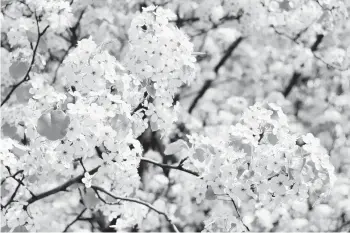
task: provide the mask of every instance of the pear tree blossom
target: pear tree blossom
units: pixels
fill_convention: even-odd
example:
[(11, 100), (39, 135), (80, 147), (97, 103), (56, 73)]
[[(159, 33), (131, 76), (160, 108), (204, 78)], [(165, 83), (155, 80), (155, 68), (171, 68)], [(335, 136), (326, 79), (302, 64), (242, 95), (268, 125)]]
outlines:
[(1, 232), (134, 232), (139, 231), (176, 232), (345, 231), (350, 229), (350, 55), (350, 2), (339, 0), (123, 0), (116, 1), (102, 0), (30, 0), (12, 1), (6, 0), (1, 2), (1, 144), (0, 149), (1, 173)]

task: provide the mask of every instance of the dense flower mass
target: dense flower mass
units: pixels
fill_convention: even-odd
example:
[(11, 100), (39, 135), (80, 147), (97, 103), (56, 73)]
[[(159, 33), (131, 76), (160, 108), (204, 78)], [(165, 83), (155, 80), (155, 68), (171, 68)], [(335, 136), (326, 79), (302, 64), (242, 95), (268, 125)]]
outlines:
[(1, 138), (0, 152), (1, 170), (1, 231), (12, 232), (80, 231), (121, 232), (151, 231), (198, 232), (295, 231), (344, 231), (350, 229), (350, 101), (350, 23), (349, 19), (350, 2), (338, 0), (150, 0), (119, 1), (101, 0), (22, 0), (18, 1), (2, 1), (1, 20)]
[[(240, 203), (255, 202), (255, 208), (274, 209), (281, 205), (286, 205), (295, 201), (305, 201), (308, 196), (308, 190), (323, 195), (325, 186), (332, 188), (335, 181), (334, 168), (330, 162), (326, 151), (312, 134), (301, 136), (291, 133), (285, 115), (280, 108), (274, 104), (268, 104), (267, 108), (259, 104), (255, 104), (244, 112), (239, 123), (229, 128), (221, 128), (219, 137), (209, 131), (208, 136), (200, 135), (191, 135), (189, 139), (191, 147), (182, 150), (184, 154), (188, 155), (194, 166), (199, 172), (201, 179), (199, 183), (200, 188), (196, 193), (197, 202), (201, 202), (209, 194), (214, 196), (224, 196)], [(209, 228), (216, 221), (222, 221), (227, 218), (227, 214), (216, 213), (215, 218), (208, 226)], [(216, 225), (217, 229), (211, 229), (216, 232), (219, 228), (224, 231), (230, 230), (223, 225)], [(237, 224), (237, 218), (231, 218), (232, 224)], [(302, 144), (298, 144), (299, 138)], [(227, 224), (231, 229), (231, 224)]]
[(128, 32), (130, 43), (130, 50), (127, 54), (125, 60), (128, 70), (136, 76), (145, 85), (149, 85), (148, 93), (154, 98), (162, 100), (166, 107), (172, 103), (172, 98), (183, 84), (190, 84), (194, 77), (195, 61), (193, 54), (193, 46), (184, 32), (180, 30), (173, 25), (168, 21), (176, 18), (176, 15), (168, 9), (158, 8), (151, 6), (143, 10), (143, 13), (135, 17), (132, 21)]

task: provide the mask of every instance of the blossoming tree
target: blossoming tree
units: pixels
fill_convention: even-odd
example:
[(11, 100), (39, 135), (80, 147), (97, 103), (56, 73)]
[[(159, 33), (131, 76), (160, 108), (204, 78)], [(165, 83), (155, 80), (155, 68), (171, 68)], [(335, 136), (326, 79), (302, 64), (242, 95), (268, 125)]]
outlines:
[(206, 232), (229, 231), (340, 231), (350, 228), (350, 73), (350, 21), (348, 17), (350, 2), (338, 0), (131, 0), (110, 1), (56, 0), (2, 1), (1, 14), (1, 106), (2, 132), (0, 152), (1, 166), (1, 230), (14, 232), (71, 231), (202, 231)]

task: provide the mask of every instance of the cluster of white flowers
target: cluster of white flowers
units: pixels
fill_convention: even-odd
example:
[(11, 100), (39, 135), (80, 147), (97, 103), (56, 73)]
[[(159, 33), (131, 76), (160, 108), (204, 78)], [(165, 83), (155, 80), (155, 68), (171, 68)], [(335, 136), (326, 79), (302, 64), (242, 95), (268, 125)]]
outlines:
[[(326, 151), (320, 144), (319, 140), (314, 138), (312, 134), (300, 137), (290, 132), (286, 117), (280, 108), (274, 104), (263, 105), (258, 103), (244, 112), (240, 122), (227, 129), (223, 128), (219, 129), (221, 133), (219, 138), (215, 133), (209, 132), (210, 136), (198, 135), (192, 135), (188, 138), (191, 145), (188, 149), (183, 150), (186, 155), (190, 155), (190, 159), (195, 168), (199, 171), (201, 180), (197, 184), (202, 188), (196, 188), (197, 202), (200, 202), (210, 194), (214, 198), (225, 196), (240, 203), (254, 200), (256, 208), (263, 208), (272, 209), (284, 204), (291, 203), (296, 200), (301, 201), (307, 199), (309, 191), (322, 196), (325, 187), (331, 188), (335, 181), (334, 168), (330, 161)], [(220, 216), (216, 216), (219, 222)], [(229, 230), (222, 226), (224, 230)]]
[[(133, 120), (131, 114), (132, 108), (141, 100), (141, 96), (138, 90), (140, 82), (131, 76), (123, 73), (123, 67), (106, 51), (101, 51), (101, 47), (98, 48), (96, 44), (90, 38), (82, 40), (78, 43), (78, 47), (71, 53), (65, 61), (65, 66), (63, 70), (66, 85), (69, 90), (69, 100), (64, 103), (64, 106), (75, 121), (70, 125), (76, 128), (72, 132), (68, 133), (68, 137), (75, 138), (80, 135), (82, 129), (87, 132), (85, 135), (94, 134), (94, 138), (100, 138), (99, 135), (103, 134), (117, 137), (117, 141), (125, 140), (127, 135), (132, 135), (131, 127)], [(102, 129), (100, 125), (105, 125)], [(103, 132), (98, 133), (101, 129)], [(118, 129), (117, 133), (114, 129)]]
[(36, 9), (36, 14), (44, 14), (43, 20), (47, 22), (50, 25), (51, 29), (57, 32), (63, 32), (67, 28), (73, 26), (74, 16), (72, 12), (72, 9), (69, 2), (64, 0), (27, 0), (26, 3), (30, 9)]
[(219, 23), (221, 18), (224, 16), (224, 9), (220, 1), (216, 0), (206, 0), (201, 2), (196, 10), (198, 17), (200, 17), (202, 23), (202, 20), (204, 23), (207, 22)]
[(177, 17), (170, 11), (159, 7), (151, 6), (143, 9), (142, 13), (138, 15), (132, 20), (130, 28), (128, 32), (130, 43), (130, 48), (124, 60), (128, 70), (138, 78), (143, 85), (149, 85), (148, 92), (152, 97), (160, 99), (166, 108), (171, 106), (173, 97), (177, 92), (180, 86), (184, 84), (188, 84), (194, 79), (195, 61), (193, 54), (193, 45), (184, 33), (173, 25), (168, 21)]
[[(23, 174), (27, 176), (48, 175), (64, 173), (67, 178), (75, 173), (66, 172), (73, 167), (75, 159), (89, 165), (92, 161), (105, 167), (92, 175), (86, 172), (82, 181), (88, 189), (96, 182), (107, 189), (117, 189), (115, 193), (125, 196), (129, 195), (138, 187), (140, 180), (137, 169), (142, 151), (140, 144), (135, 138), (141, 133), (137, 126), (133, 128), (134, 124), (143, 126), (144, 131), (146, 122), (137, 115), (131, 116), (132, 107), (142, 100), (142, 92), (138, 92), (140, 82), (129, 75), (123, 73), (123, 67), (110, 55), (99, 47), (90, 38), (80, 41), (76, 49), (71, 52), (65, 61), (65, 65), (62, 72), (67, 91), (63, 93), (59, 93), (42, 79), (38, 79), (36, 75), (29, 81), (31, 97), (26, 105), (15, 105), (14, 111), (22, 114), (11, 120), (11, 112), (2, 117), (12, 126), (22, 123), (26, 136), (30, 141), (29, 146), (14, 145), (14, 141), (10, 139), (1, 141), (9, 146), (1, 149), (1, 160), (4, 165), (10, 167), (13, 171), (23, 169)], [(42, 179), (39, 187), (32, 189), (36, 192), (43, 192), (52, 181)], [(12, 223), (14, 215), (10, 216), (6, 215), (6, 219), (9, 227), (23, 225), (25, 221)], [(16, 212), (28, 217), (23, 208), (19, 208)], [(96, 156), (96, 148), (100, 148), (100, 158)], [(30, 205), (28, 210), (33, 211), (34, 206)], [(35, 163), (26, 163), (26, 161), (35, 161)], [(26, 197), (21, 190), (22, 198)], [(138, 133), (133, 135), (133, 129)], [(7, 213), (11, 213), (12, 206)], [(24, 152), (18, 153), (18, 149)], [(15, 148), (17, 153), (12, 152)]]
[[(328, 63), (338, 67), (349, 63), (350, 49), (345, 50), (340, 40), (329, 47), (328, 32), (347, 16), (346, 3), (336, 0), (309, 1), (305, 0), (217, 0), (193, 1), (175, 0), (171, 2), (160, 0), (155, 2), (175, 8), (177, 13), (151, 5), (135, 15), (131, 10), (154, 1), (108, 1), (25, 0), (21, 1), (8, 1), (0, 14), (2, 25), (2, 89), (6, 95), (14, 84), (27, 77), (3, 106), (0, 157), (2, 168), (1, 226), (16, 231), (62, 231), (80, 208), (87, 208), (82, 220), (91, 219), (92, 223), (117, 220), (117, 224), (105, 226), (121, 231), (139, 227), (141, 231), (168, 230), (167, 220), (192, 231), (204, 222), (205, 231), (244, 231), (248, 229), (314, 230), (326, 228), (326, 220), (346, 218), (350, 215), (347, 152), (350, 147), (347, 132), (349, 72), (343, 71), (344, 81), (337, 84), (337, 91), (327, 95), (329, 85), (318, 81), (307, 87), (311, 93), (314, 84), (327, 103), (316, 102), (314, 93), (303, 100), (303, 107), (295, 114), (321, 141), (311, 134), (297, 135), (279, 106), (272, 104), (255, 104), (239, 115), (253, 101), (261, 101), (271, 89), (276, 95), (268, 102), (293, 104), (279, 93), (281, 85), (275, 77), (286, 76), (303, 66), (301, 82), (307, 74), (312, 80), (314, 67), (321, 68)], [(186, 104), (186, 94), (180, 88), (193, 82), (197, 66), (194, 54), (194, 46), (208, 53), (201, 61), (203, 79), (214, 78), (214, 66), (234, 38), (231, 34), (250, 35), (220, 71), (216, 77), (238, 75), (240, 80), (231, 85), (223, 85), (215, 80), (201, 100), (201, 106), (190, 116), (174, 99), (175, 94), (181, 94), (179, 99)], [(311, 44), (315, 33), (325, 37), (318, 53), (326, 53), (318, 64), (310, 49), (301, 43), (291, 52), (287, 44), (278, 39), (276, 45), (259, 47), (263, 37), (254, 35), (257, 29), (270, 36), (273, 28), (291, 37), (305, 29), (304, 37), (310, 36)], [(103, 194), (96, 195), (96, 185), (122, 198), (140, 198), (140, 203), (127, 203)], [(343, 173), (328, 203), (323, 200), (335, 181), (334, 169), (329, 154), (337, 169)], [(256, 89), (261, 83), (255, 82), (267, 73), (271, 87)], [(79, 220), (70, 226), (72, 231), (82, 231), (88, 222)], [(164, 142), (182, 138), (190, 132), (189, 143), (180, 140), (170, 144), (163, 150)], [(183, 30), (200, 31), (193, 37), (193, 45)], [(334, 128), (337, 139), (330, 140), (329, 124)], [(310, 210), (307, 204), (317, 200), (323, 203)], [(116, 46), (107, 43), (117, 38), (120, 43)], [(305, 84), (297, 83), (293, 90), (298, 91)], [(314, 102), (321, 108), (311, 112)], [(173, 25), (178, 22), (184, 26), (181, 30)], [(220, 39), (224, 41), (222, 48), (218, 46)], [(50, 84), (54, 74), (57, 82)], [(208, 96), (215, 104), (206, 102)], [(123, 28), (131, 21), (130, 29)], [(226, 20), (233, 20), (220, 28)], [(176, 158), (182, 162), (175, 166)], [(324, 111), (323, 106), (333, 107)], [(329, 229), (337, 229), (333, 223)], [(328, 66), (327, 74), (333, 72)], [(71, 186), (63, 187), (68, 182)]]

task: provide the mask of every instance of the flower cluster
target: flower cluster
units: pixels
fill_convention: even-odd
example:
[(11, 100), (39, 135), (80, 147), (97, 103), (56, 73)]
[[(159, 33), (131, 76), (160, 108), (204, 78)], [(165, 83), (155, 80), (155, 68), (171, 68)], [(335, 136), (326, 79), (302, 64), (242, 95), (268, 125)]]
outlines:
[(310, 192), (322, 195), (326, 187), (330, 188), (335, 182), (334, 168), (330, 161), (326, 151), (320, 144), (319, 140), (314, 138), (311, 133), (304, 136), (298, 136), (290, 131), (286, 117), (279, 106), (270, 103), (265, 106), (257, 103), (243, 113), (241, 121), (229, 128), (213, 129), (221, 132), (220, 138), (213, 132), (207, 133), (216, 137), (201, 135), (190, 135), (189, 140), (191, 146), (183, 152), (189, 155), (194, 168), (200, 171), (201, 180), (198, 184), (202, 187), (197, 192), (197, 202), (201, 202), (205, 198), (211, 195), (213, 199), (224, 196), (240, 203), (254, 201), (256, 208), (263, 208), (272, 209), (287, 203), (291, 203), (296, 200), (305, 200)]
[(50, 25), (51, 29), (55, 30), (57, 32), (62, 32), (67, 28), (72, 26), (74, 17), (72, 13), (72, 9), (68, 1), (60, 0), (28, 0), (30, 1), (26, 1), (29, 8), (32, 9), (36, 9), (36, 13), (39, 14), (43, 13), (44, 15), (43, 21), (44, 20)]
[(79, 232), (96, 227), (103, 231), (169, 231), (170, 227), (186, 232), (249, 231), (340, 231), (349, 228), (350, 166), (348, 152), (350, 147), (349, 102), (350, 49), (347, 42), (350, 29), (349, 13), (350, 1), (332, 0), (169, 0), (72, 1), (62, 0), (3, 1), (0, 19), (2, 24), (1, 47), (2, 84), (0, 157), (1, 169), (1, 231), (70, 231)]
[[(99, 47), (89, 38), (79, 42), (77, 48), (72, 51), (64, 62), (65, 66), (62, 69), (63, 78), (62, 82), (66, 84), (64, 92), (59, 92), (43, 80), (34, 75), (29, 82), (29, 92), (31, 96), (26, 105), (16, 105), (13, 110), (22, 115), (10, 120), (11, 112), (3, 116), (10, 125), (21, 124), (25, 135), (30, 141), (26, 147), (22, 146), (10, 139), (1, 141), (10, 144), (1, 151), (1, 162), (13, 171), (23, 169), (23, 175), (31, 177), (42, 176), (62, 173), (65, 175), (59, 177), (64, 180), (77, 173), (66, 172), (73, 168), (76, 161), (81, 161), (84, 170), (92, 168), (92, 164), (105, 167), (91, 174), (86, 171), (82, 181), (88, 189), (96, 182), (107, 189), (116, 189), (118, 194), (125, 196), (129, 195), (138, 187), (140, 180), (137, 169), (142, 151), (140, 144), (135, 138), (145, 129), (146, 122), (137, 115), (131, 116), (132, 108), (142, 100), (142, 94), (139, 90), (140, 81), (124, 73), (123, 68), (113, 57)], [(43, 179), (36, 189), (30, 188), (36, 192), (43, 192), (48, 186), (57, 183)], [(27, 190), (21, 190), (18, 194), (24, 202), (28, 196), (23, 194)], [(15, 226), (10, 217), (6, 214), (6, 219), (10, 227)], [(35, 204), (28, 207), (29, 212), (33, 212), (37, 206)], [(7, 213), (14, 211), (20, 211), (11, 206)], [(20, 214), (28, 217), (21, 207)], [(33, 160), (37, 161), (34, 163), (25, 163)], [(23, 225), (22, 220), (17, 225)], [(133, 130), (138, 131), (134, 136)], [(103, 205), (97, 208), (103, 209)]]
[(147, 8), (144, 8), (142, 13), (136, 16), (132, 21), (128, 32), (130, 43), (130, 48), (124, 60), (127, 69), (138, 78), (143, 85), (149, 85), (148, 92), (152, 97), (160, 99), (163, 104), (167, 107), (171, 106), (173, 97), (183, 84), (188, 84), (194, 79), (195, 61), (193, 54), (193, 46), (185, 34), (173, 25), (168, 22), (176, 17), (171, 11), (158, 7), (151, 6)]

